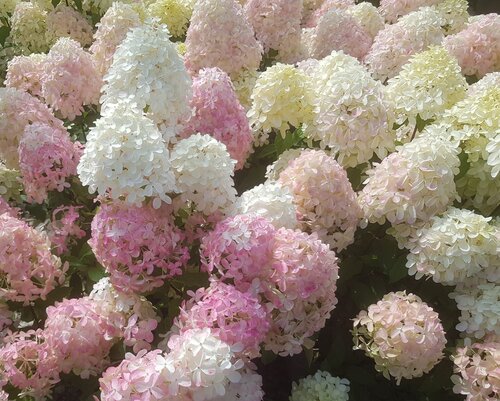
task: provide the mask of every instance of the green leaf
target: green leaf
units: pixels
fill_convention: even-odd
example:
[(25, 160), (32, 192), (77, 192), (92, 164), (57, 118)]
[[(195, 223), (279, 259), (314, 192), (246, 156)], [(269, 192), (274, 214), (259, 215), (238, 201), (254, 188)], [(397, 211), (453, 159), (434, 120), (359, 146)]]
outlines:
[(96, 265), (89, 268), (87, 271), (88, 276), (92, 281), (97, 282), (102, 278), (106, 276), (106, 274), (104, 270), (100, 265)]
[(5, 45), (6, 40), (8, 37), (10, 33), (10, 27), (6, 26), (0, 26), (0, 45), (3, 46)]

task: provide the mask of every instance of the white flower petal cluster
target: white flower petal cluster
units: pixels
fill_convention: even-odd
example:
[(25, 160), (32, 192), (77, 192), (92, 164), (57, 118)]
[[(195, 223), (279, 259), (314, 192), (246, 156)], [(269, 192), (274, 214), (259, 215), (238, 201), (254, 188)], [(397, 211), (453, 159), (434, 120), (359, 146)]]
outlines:
[(113, 57), (117, 47), (125, 38), (130, 29), (141, 25), (143, 21), (142, 15), (143, 11), (138, 4), (132, 5), (121, 2), (114, 2), (112, 6), (108, 9), (97, 25), (97, 30), (94, 35), (94, 41), (89, 50), (93, 54), (97, 69), (102, 77), (107, 72), (112, 63)]
[[(91, 14), (103, 15), (116, 1), (114, 0), (82, 0), (82, 6), (84, 11)], [(132, 0), (118, 0), (122, 3), (127, 3), (129, 4), (135, 2)]]
[(470, 97), (476, 96), (480, 96), (482, 92), (491, 89), (495, 87), (500, 87), (500, 72), (493, 72), (487, 74), (478, 81), (468, 87), (467, 96)]
[(194, 401), (210, 400), (216, 397), (225, 395), (227, 386), (231, 383), (241, 382), (244, 365), (243, 361), (235, 358), (234, 352), (229, 345), (212, 335), (209, 328), (188, 330), (179, 336), (172, 337), (169, 342), (170, 352), (165, 356), (170, 390), (174, 395), (182, 395), (183, 389), (187, 388)]
[(448, 109), (466, 96), (467, 84), (456, 59), (452, 56), (442, 47), (433, 46), (427, 50), (417, 54), (410, 59), (408, 63), (403, 66), (399, 74), (388, 81), (386, 88), (386, 100), (394, 114), (395, 124), (402, 126), (398, 131), (398, 139), (407, 141), (417, 125), (417, 117), (423, 120), (433, 120), (439, 117)]
[(395, 23), (399, 18), (412, 12), (420, 8), (420, 7), (429, 6), (439, 3), (440, 0), (380, 0), (380, 5), (379, 9), (381, 13), (389, 23)]
[(412, 244), (406, 265), (410, 274), (419, 279), (425, 276), (431, 277), (435, 282), (450, 285), (468, 282), (474, 277), (482, 277), (492, 281), (500, 281), (500, 272), (498, 268), (500, 261), (500, 230), (490, 223), (491, 218), (487, 218), (465, 209), (459, 209), (451, 207), (441, 217), (435, 216), (430, 221), (430, 225), (417, 231), (415, 240)]
[(20, 172), (17, 170), (8, 168), (0, 158), (0, 196), (4, 198), (4, 200), (8, 201), (12, 200), (21, 201), (21, 194), (22, 188), (20, 178)]
[(488, 155), (487, 163), (491, 168), (491, 176), (496, 179), (500, 173), (500, 132), (498, 132), (490, 141), (486, 146), (486, 151)]
[(225, 395), (214, 398), (212, 401), (263, 401), (264, 393), (262, 389), (262, 377), (258, 374), (249, 369), (241, 372), (241, 380), (237, 383), (229, 383), (226, 389)]
[(394, 153), (388, 156), (367, 173), (368, 177), (364, 182), (365, 186), (359, 195), (359, 202), (365, 214), (365, 219), (372, 223), (384, 224), (387, 219), (393, 225), (404, 223), (411, 225), (420, 220), (426, 222), (434, 215), (444, 212), (457, 197), (454, 177), (459, 171), (460, 161), (458, 157), (459, 150), (453, 143), (438, 137), (422, 136), (402, 146)]
[(442, 28), (446, 36), (447, 35), (454, 34), (462, 30), (467, 24), (470, 16), (468, 12), (469, 4), (467, 0), (445, 0), (433, 5), (430, 8), (436, 11), (442, 19)]
[(225, 145), (208, 135), (196, 134), (180, 141), (174, 146), (171, 155), (171, 161), (180, 193), (180, 195), (176, 200), (176, 205), (182, 207), (187, 202), (193, 203), (198, 211), (209, 215), (218, 211), (227, 212), (233, 206), (236, 196), (232, 177), (236, 162), (230, 156)]
[(288, 166), (290, 162), (300, 156), (303, 149), (290, 149), (280, 154), (277, 160), (271, 164), (267, 166), (266, 171), (266, 177), (268, 181), (277, 181), (282, 171)]
[(464, 285), (457, 286), (454, 292), (450, 294), (450, 298), (454, 299), (457, 304), (457, 308), (462, 312), (459, 318), (460, 323), (455, 328), (469, 337), (471, 336), (480, 339), (490, 334), (500, 335), (500, 285), (493, 283), (482, 283), (484, 284), (470, 286)]
[(267, 142), (270, 132), (275, 128), (284, 138), (287, 130), (291, 127), (297, 128), (302, 124), (311, 121), (313, 113), (313, 107), (314, 93), (311, 82), (307, 75), (292, 65), (278, 63), (261, 73), (257, 80), (251, 96), (252, 102), (252, 107), (248, 113), (248, 117), (256, 136), (256, 144), (261, 145)]
[(88, 185), (91, 193), (97, 192), (101, 195), (109, 197), (113, 199), (124, 198), (127, 203), (140, 206), (147, 196), (155, 198), (154, 205), (159, 206), (161, 200), (169, 204), (171, 200), (168, 194), (176, 191), (175, 178), (170, 165), (169, 152), (161, 134), (152, 121), (147, 118), (143, 113), (131, 110), (127, 104), (119, 104), (98, 120), (88, 134), (86, 146), (77, 169), (82, 185)]
[(318, 371), (314, 374), (302, 379), (297, 383), (292, 383), (292, 391), (289, 400), (292, 401), (315, 401), (319, 400), (324, 401), (348, 401), (349, 397), (350, 384), (349, 380), (331, 376), (328, 372), (322, 371)]
[(246, 111), (250, 110), (252, 104), (251, 95), (260, 74), (260, 72), (256, 70), (245, 70), (235, 76), (231, 77), (234, 89), (242, 106), (244, 107)]
[(145, 112), (159, 127), (164, 134), (166, 141), (179, 127), (180, 121), (190, 116), (189, 102), (192, 95), (191, 88), (192, 82), (174, 44), (169, 40), (170, 35), (165, 25), (147, 24), (130, 30), (126, 37), (118, 47), (113, 57), (113, 62), (104, 78), (105, 83), (102, 89), (103, 95), (101, 99), (103, 113), (115, 103), (125, 101), (132, 104), (140, 110)]
[(346, 9), (347, 13), (351, 15), (358, 23), (373, 39), (377, 34), (381, 30), (385, 27), (384, 19), (377, 8), (368, 2), (362, 2)]
[(11, 27), (10, 38), (15, 46), (19, 49), (21, 53), (28, 55), (34, 52), (40, 53), (45, 52), (49, 49), (49, 44), (45, 36), (47, 20), (47, 12), (35, 3), (22, 1), (17, 4), (10, 20)]
[(298, 228), (297, 211), (293, 201), (293, 197), (288, 188), (275, 182), (267, 182), (244, 192), (237, 200), (235, 206), (234, 215), (241, 214), (255, 214), (264, 217), (268, 220), (277, 228), (285, 227), (291, 229)]
[(365, 69), (359, 64), (349, 64), (345, 67), (335, 66), (333, 74), (323, 70), (324, 67), (329, 67), (329, 63), (320, 62), (313, 73), (313, 77), (322, 76), (318, 80), (314, 78), (316, 93), (313, 123), (304, 128), (306, 135), (310, 140), (318, 141), (322, 149), (329, 148), (343, 167), (353, 167), (369, 161), (375, 153), (380, 158), (386, 157), (388, 149), (393, 149), (394, 145), (393, 135), (388, 126), (389, 117), (384, 99), (383, 85), (379, 81), (375, 81)]
[(179, 38), (185, 35), (193, 12), (193, 7), (188, 0), (156, 0), (149, 5), (147, 10), (150, 15), (159, 19), (162, 23), (166, 25), (173, 36)]

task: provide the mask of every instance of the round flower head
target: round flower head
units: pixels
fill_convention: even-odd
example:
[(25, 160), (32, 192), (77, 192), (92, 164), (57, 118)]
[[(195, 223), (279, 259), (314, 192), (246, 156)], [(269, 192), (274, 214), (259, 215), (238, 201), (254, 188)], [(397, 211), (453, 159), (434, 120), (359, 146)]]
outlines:
[(470, 16), (468, 12), (469, 4), (467, 0), (442, 0), (429, 8), (431, 8), (438, 12), (443, 21), (442, 20), (442, 25), (445, 35), (454, 34), (463, 30), (467, 23)]
[(193, 10), (188, 1), (186, 0), (156, 0), (149, 5), (148, 10), (149, 15), (158, 18), (163, 24), (167, 25), (169, 32), (175, 37), (179, 38), (185, 36), (192, 14)]
[(298, 381), (298, 383), (292, 382), (292, 391), (289, 400), (292, 401), (314, 401), (318, 400), (327, 401), (348, 401), (349, 398), (348, 393), (350, 389), (350, 382), (346, 379), (342, 379), (338, 377), (332, 377), (328, 372), (318, 371), (316, 373)]
[(78, 210), (82, 207), (66, 206), (61, 206), (53, 210), (50, 223), (47, 229), (50, 241), (56, 253), (59, 255), (66, 253), (71, 245), (78, 240), (86, 236), (86, 232), (80, 228), (78, 224), (80, 217)]
[(112, 63), (113, 56), (118, 46), (125, 38), (129, 29), (142, 25), (142, 20), (141, 9), (137, 6), (116, 1), (111, 6), (97, 24), (97, 30), (94, 34), (94, 41), (89, 50), (93, 54), (97, 72), (103, 77), (108, 70)]
[(235, 164), (236, 163), (230, 156), (225, 145), (208, 135), (196, 134), (180, 141), (174, 146), (171, 156), (171, 161), (180, 194), (175, 200), (178, 207), (184, 206), (186, 202), (193, 204), (198, 212), (203, 212), (206, 216), (221, 210), (224, 214), (233, 205), (236, 195), (232, 178)]
[(377, 34), (381, 30), (385, 27), (384, 19), (377, 8), (368, 2), (363, 2), (350, 7), (346, 11), (354, 18), (363, 30), (373, 39)]
[(454, 177), (459, 171), (460, 161), (458, 157), (459, 150), (451, 142), (438, 137), (422, 136), (400, 147), (397, 152), (391, 154), (373, 168), (367, 172), (368, 178), (364, 181), (365, 186), (359, 195), (358, 200), (363, 210), (366, 220), (372, 223), (384, 224), (387, 219), (393, 225), (402, 223), (413, 224), (419, 220), (426, 222), (434, 215), (444, 212), (451, 203), (457, 198)]
[(494, 280), (500, 280), (500, 273), (496, 272), (498, 268), (500, 246), (498, 242), (500, 231), (490, 223), (491, 218), (486, 218), (465, 209), (450, 208), (442, 217), (432, 217), (430, 226), (418, 230), (408, 258), (407, 266), (411, 275), (415, 275), (418, 280), (425, 275), (431, 277), (436, 282), (451, 285), (467, 282), (472, 277), (482, 276)]
[(367, 311), (362, 310), (354, 320), (354, 330), (353, 330), (355, 349), (365, 350), (366, 355), (374, 359), (375, 363), (375, 369), (383, 374), (388, 380), (391, 376), (396, 379), (398, 385), (402, 378), (411, 379), (415, 377), (419, 377), (428, 372), (444, 357), (443, 352), (446, 342), (445, 334), (441, 322), (437, 313), (417, 296), (403, 292), (391, 292), (375, 304), (369, 306)]
[(204, 134), (209, 134), (226, 146), (231, 158), (237, 161), (236, 169), (242, 169), (252, 149), (253, 138), (245, 109), (241, 106), (228, 75), (218, 68), (207, 68), (199, 71), (198, 75), (193, 80), (193, 96), (190, 105), (193, 110), (193, 114), (187, 123), (182, 136), (186, 137), (191, 134), (200, 132)]
[(268, 52), (272, 49), (285, 54), (290, 51), (290, 47), (297, 46), (300, 41), (301, 29), (300, 25), (302, 17), (303, 0), (276, 0), (272, 1), (264, 0), (250, 0), (246, 2), (244, 10), (246, 17), (253, 27), (257, 38), (262, 45), (264, 52)]
[(62, 121), (56, 119), (49, 108), (42, 102), (25, 92), (12, 88), (0, 88), (0, 157), (8, 168), (18, 168), (18, 153), (17, 148), (26, 126), (37, 122), (49, 125), (55, 128), (64, 129)]
[(453, 35), (448, 36), (444, 41), (444, 45), (451, 54), (456, 57), (464, 75), (474, 75), (481, 77), (490, 72), (496, 71), (500, 69), (500, 16), (497, 14), (480, 15), (463, 30)]
[(489, 334), (500, 335), (500, 326), (497, 324), (500, 319), (500, 285), (493, 283), (485, 283), (474, 285), (461, 284), (457, 286), (454, 292), (450, 294), (450, 298), (454, 299), (457, 304), (457, 308), (461, 311), (460, 322), (456, 327), (457, 330), (465, 334), (469, 337), (474, 337), (480, 339)]
[(156, 210), (148, 205), (141, 207), (132, 207), (125, 204), (115, 203), (109, 204), (103, 203), (92, 221), (92, 235), (89, 243), (99, 263), (103, 265), (110, 276), (111, 283), (120, 291), (128, 293), (133, 292), (139, 293), (146, 292), (163, 285), (165, 280), (182, 273), (182, 269), (189, 259), (188, 249), (183, 245), (184, 235), (174, 226), (171, 215), (162, 209)]
[(241, 372), (241, 380), (237, 383), (229, 383), (226, 389), (224, 396), (218, 396), (212, 399), (212, 401), (232, 401), (236, 400), (241, 401), (263, 401), (264, 393), (262, 389), (262, 377), (258, 374), (247, 368), (246, 370)]
[(320, 4), (314, 11), (305, 21), (305, 27), (309, 28), (313, 28), (317, 26), (321, 18), (325, 15), (332, 10), (346, 10), (355, 5), (355, 0), (320, 0)]
[(239, 73), (243, 70), (256, 70), (259, 66), (262, 56), (262, 47), (255, 37), (254, 32), (250, 24), (246, 19), (241, 5), (236, 0), (198, 0), (195, 6), (190, 25), (187, 32), (186, 43), (187, 51), (185, 56), (186, 60), (186, 65), (191, 74), (196, 74), (202, 67), (218, 67), (231, 75)]
[(167, 399), (169, 393), (168, 388), (168, 384), (163, 377), (162, 373), (165, 367), (165, 359), (160, 350), (155, 350), (147, 353), (143, 351), (136, 355), (128, 353), (118, 366), (108, 368), (99, 380), (101, 394), (100, 401), (114, 401), (118, 400), (125, 401), (158, 401)]
[(77, 116), (82, 114), (84, 105), (97, 104), (99, 97), (99, 92), (101, 85), (101, 80), (96, 70), (94, 61), (91, 55), (82, 49), (79, 43), (69, 38), (60, 38), (52, 47), (48, 55), (44, 64), (44, 72), (42, 78), (42, 94), (47, 104), (60, 113), (62, 117), (72, 120)]
[(44, 64), (47, 58), (47, 54), (40, 54), (34, 53), (27, 56), (16, 56), (9, 61), (7, 68), (5, 83), (6, 87), (11, 87), (28, 92), (34, 96), (41, 97), (41, 81), (44, 71)]
[(59, 370), (58, 361), (53, 351), (50, 347), (48, 343), (44, 341), (42, 330), (36, 331), (20, 332), (5, 339), (5, 342), (0, 349), (0, 367), (2, 374), (1, 379), (6, 381), (12, 386), (20, 390), (22, 395), (32, 397), (36, 400), (45, 400), (50, 394), (52, 386), (59, 381)]
[(333, 9), (320, 18), (318, 24), (314, 29), (311, 43), (310, 54), (311, 58), (321, 59), (327, 56), (334, 50), (339, 51), (341, 50), (350, 55), (361, 60), (368, 52), (372, 43), (372, 38), (358, 23), (356, 19), (344, 10), (337, 10)]
[(85, 379), (92, 375), (97, 375), (104, 369), (109, 362), (109, 352), (114, 342), (114, 337), (118, 332), (109, 322), (107, 318), (97, 313), (96, 302), (86, 297), (77, 299), (66, 299), (61, 302), (56, 302), (54, 306), (49, 306), (46, 310), (47, 316), (43, 332), (44, 337), (48, 345), (56, 355), (59, 369), (64, 373), (73, 373)]
[(145, 297), (132, 293), (128, 294), (118, 291), (113, 287), (109, 278), (105, 277), (95, 284), (89, 296), (90, 299), (96, 303), (96, 311), (99, 315), (107, 318), (112, 326), (119, 331), (119, 335), (124, 338), (124, 345), (133, 347), (134, 352), (138, 352), (144, 349), (149, 350), (154, 337), (152, 332), (156, 329), (159, 320), (153, 306)]
[(293, 160), (281, 173), (278, 182), (282, 185), (288, 187), (294, 198), (294, 203), (297, 208), (298, 217), (302, 230), (310, 232), (316, 232), (321, 239), (339, 252), (354, 241), (354, 234), (362, 215), (361, 210), (357, 202), (355, 193), (348, 179), (346, 171), (331, 157), (321, 150), (304, 150), (299, 157)]
[(20, 52), (27, 55), (31, 53), (45, 53), (50, 47), (45, 35), (46, 27), (47, 12), (41, 7), (34, 2), (20, 1), (17, 4), (10, 20), (11, 29), (10, 34), (10, 39)]
[(270, 165), (267, 166), (266, 171), (266, 177), (269, 182), (274, 182), (278, 180), (281, 173), (285, 168), (287, 168), (291, 161), (299, 157), (303, 150), (304, 149), (298, 148), (300, 149), (291, 149), (287, 150), (279, 155), (277, 160)]
[(294, 198), (288, 188), (277, 183), (273, 182), (267, 182), (244, 192), (238, 199), (235, 206), (234, 214), (255, 214), (265, 218), (277, 228), (283, 227), (293, 229), (298, 227), (297, 212), (296, 208), (293, 202)]
[(247, 292), (241, 292), (233, 286), (214, 280), (208, 288), (200, 288), (194, 293), (190, 292), (191, 298), (181, 306), (180, 314), (174, 322), (174, 326), (182, 333), (191, 329), (198, 329), (209, 328), (212, 334), (231, 346), (238, 345), (242, 347), (241, 354), (253, 358), (260, 355), (260, 344), (264, 339), (269, 329), (269, 323), (266, 311), (255, 296)]
[(170, 204), (171, 198), (166, 194), (176, 192), (175, 178), (170, 166), (169, 153), (162, 135), (153, 122), (146, 117), (142, 112), (131, 109), (127, 104), (119, 104), (96, 121), (95, 125), (89, 132), (85, 149), (77, 168), (78, 174), (83, 185), (89, 185), (89, 190), (92, 194), (97, 191), (100, 195), (108, 196), (114, 199), (124, 198), (126, 203), (139, 207), (147, 197), (154, 197), (153, 205), (158, 208), (162, 201)]
[(391, 23), (395, 23), (399, 18), (416, 10), (422, 7), (431, 6), (437, 4), (443, 0), (380, 0), (380, 5), (379, 10), (386, 20)]
[(300, 231), (281, 228), (276, 233), (273, 243), (272, 268), (262, 272), (270, 275), (261, 277), (262, 298), (270, 312), (271, 320), (271, 328), (264, 343), (265, 348), (283, 356), (296, 354), (301, 352), (303, 346), (310, 348), (312, 344), (308, 338), (324, 327), (326, 321), (337, 303), (335, 294), (338, 275), (338, 261), (334, 252), (329, 249), (328, 245), (321, 242), (315, 234), (310, 235)]
[(282, 137), (286, 137), (286, 131), (292, 127), (299, 128), (301, 124), (308, 122), (312, 119), (314, 94), (312, 84), (306, 74), (293, 66), (278, 63), (260, 74), (257, 80), (251, 96), (252, 102), (252, 107), (248, 113), (249, 120), (256, 134), (256, 144), (261, 145), (268, 141), (269, 133), (274, 129), (279, 131)]
[(403, 136), (410, 135), (416, 128), (418, 117), (422, 120), (434, 120), (438, 118), (448, 109), (466, 96), (467, 83), (461, 72), (457, 61), (442, 47), (431, 47), (430, 49), (415, 55), (403, 67), (399, 74), (388, 81), (385, 93), (388, 104), (394, 114), (395, 123), (403, 127), (397, 137), (408, 140)]
[(5, 213), (0, 216), (0, 280), (2, 284), (0, 291), (2, 298), (12, 301), (28, 303), (39, 298), (45, 299), (48, 293), (54, 289), (56, 284), (64, 282), (64, 269), (59, 258), (51, 254), (51, 244), (45, 234), (32, 228), (22, 221)]
[(47, 18), (47, 28), (46, 35), (48, 43), (55, 43), (59, 37), (68, 37), (78, 42), (83, 47), (89, 46), (92, 42), (93, 28), (84, 16), (72, 8), (60, 3), (55, 9), (48, 13)]
[(313, 123), (305, 129), (306, 137), (319, 142), (321, 149), (330, 148), (340, 164), (346, 167), (354, 167), (360, 164), (368, 162), (376, 153), (379, 158), (386, 157), (388, 149), (392, 149), (394, 140), (388, 126), (388, 115), (384, 99), (383, 86), (380, 82), (374, 80), (367, 71), (359, 65), (342, 67), (336, 67), (331, 75), (325, 66), (319, 65), (312, 74), (314, 81), (321, 85), (317, 86), (317, 97), (315, 101), (315, 111)]
[(21, 196), (22, 188), (20, 180), (20, 174), (18, 170), (8, 168), (0, 158), (0, 196), (6, 201), (12, 201), (21, 202)]
[(103, 94), (101, 100), (103, 112), (120, 102), (132, 103), (136, 108), (145, 112), (157, 124), (167, 140), (177, 131), (179, 122), (190, 115), (189, 104), (192, 82), (174, 45), (169, 39), (170, 35), (166, 27), (162, 25), (147, 24), (130, 30), (126, 37), (118, 47), (113, 57), (113, 62), (104, 78), (105, 84), (102, 89)]
[(231, 383), (239, 383), (244, 365), (242, 360), (236, 358), (234, 353), (229, 345), (212, 334), (209, 328), (187, 330), (180, 335), (173, 336), (168, 343), (171, 352), (166, 355), (166, 376), (170, 384), (171, 395), (178, 395), (189, 394), (194, 401), (210, 400), (218, 396), (224, 396), (226, 387)]
[(439, 45), (442, 41), (444, 36), (441, 27), (442, 19), (437, 11), (426, 7), (418, 11), (413, 12), (403, 17), (396, 23), (392, 25), (388, 25), (378, 33), (373, 42), (373, 44), (366, 56), (364, 61), (375, 78), (384, 81), (397, 75), (401, 69), (403, 65), (407, 63), (411, 56), (425, 50), (432, 45)]
[(485, 340), (483, 343), (476, 343), (463, 347), (457, 348), (456, 352), (452, 357), (454, 364), (454, 375), (450, 378), (454, 384), (453, 391), (457, 394), (461, 394), (466, 396), (466, 401), (496, 401), (500, 396), (500, 385), (498, 377), (500, 362), (500, 342), (496, 336)]
[(254, 215), (238, 215), (226, 219), (216, 225), (214, 230), (208, 233), (202, 240), (200, 250), (202, 268), (224, 281), (233, 281), (236, 288), (243, 292), (248, 290), (253, 280), (262, 277), (267, 277), (271, 275), (269, 271), (272, 252), (272, 244), (276, 229), (267, 219)]
[(80, 155), (79, 144), (71, 142), (69, 134), (65, 129), (55, 128), (45, 124), (35, 123), (27, 126), (21, 139), (18, 148), (20, 171), (24, 188), (29, 202), (41, 203), (47, 199), (47, 192), (55, 190), (61, 192), (66, 188), (70, 187), (68, 180), (71, 176), (75, 175)]

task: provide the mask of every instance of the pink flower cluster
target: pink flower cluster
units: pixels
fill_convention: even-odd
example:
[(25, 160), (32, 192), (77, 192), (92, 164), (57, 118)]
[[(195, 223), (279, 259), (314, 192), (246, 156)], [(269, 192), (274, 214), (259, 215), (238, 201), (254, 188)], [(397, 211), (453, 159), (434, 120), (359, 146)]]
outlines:
[(186, 137), (198, 133), (209, 134), (219, 141), (225, 144), (232, 159), (237, 160), (236, 169), (242, 169), (252, 149), (253, 138), (245, 109), (241, 106), (229, 76), (223, 71), (218, 68), (206, 68), (199, 71), (198, 75), (193, 80), (193, 96), (190, 102), (193, 114), (186, 124), (182, 137)]
[(39, 123), (26, 126), (24, 133), (19, 142), (18, 150), (20, 170), (25, 191), (29, 202), (42, 203), (47, 197), (47, 192), (53, 190), (61, 192), (70, 186), (68, 179), (75, 175), (81, 152), (81, 146), (78, 142), (72, 143), (69, 134), (65, 129), (55, 128), (49, 125)]
[(317, 26), (321, 18), (325, 15), (332, 10), (345, 10), (350, 7), (355, 5), (355, 0), (326, 0), (322, 2), (321, 6), (314, 11), (307, 19), (304, 25), (308, 28), (313, 28)]
[(184, 234), (174, 226), (170, 210), (165, 208), (155, 209), (148, 205), (141, 207), (132, 207), (118, 202), (111, 204), (103, 203), (93, 219), (91, 228), (92, 232), (89, 243), (97, 259), (105, 268), (110, 275), (111, 284), (119, 290), (125, 292), (146, 292), (161, 286), (166, 279), (182, 273), (182, 268), (187, 262), (189, 258), (188, 248), (184, 245)]
[(300, 352), (303, 346), (308, 344), (308, 337), (323, 327), (326, 321), (337, 302), (335, 295), (336, 281), (338, 277), (338, 267), (336, 255), (314, 235), (283, 228), (276, 230), (265, 218), (249, 215), (238, 215), (223, 221), (216, 226), (215, 230), (203, 238), (200, 250), (203, 268), (213, 275), (213, 280), (232, 281), (238, 290), (255, 292), (267, 309), (272, 321), (270, 330), (264, 342), (266, 348), (282, 355), (292, 355)]

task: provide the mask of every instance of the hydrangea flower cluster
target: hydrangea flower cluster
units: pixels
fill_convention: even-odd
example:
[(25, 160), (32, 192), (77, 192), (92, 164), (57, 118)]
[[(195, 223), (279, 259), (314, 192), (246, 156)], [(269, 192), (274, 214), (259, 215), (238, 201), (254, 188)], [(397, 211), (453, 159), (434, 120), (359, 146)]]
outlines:
[(2, 160), (0, 160), (0, 197), (6, 201), (14, 200), (20, 202), (21, 198), (22, 187), (19, 178), (20, 174), (18, 170), (8, 168)]
[(490, 223), (491, 218), (486, 218), (465, 209), (450, 208), (441, 216), (431, 218), (429, 227), (425, 227), (417, 231), (415, 240), (411, 247), (407, 265), (410, 274), (418, 279), (424, 276), (430, 276), (436, 282), (451, 285), (468, 282), (474, 277), (486, 278), (492, 281), (500, 281), (500, 275), (498, 271), (500, 230)]
[(83, 154), (77, 167), (79, 177), (83, 185), (88, 185), (90, 193), (97, 192), (101, 195), (116, 199), (123, 198), (127, 204), (140, 206), (147, 197), (154, 197), (154, 207), (159, 207), (162, 201), (170, 204), (171, 200), (169, 194), (177, 190), (174, 174), (171, 169), (169, 152), (162, 135), (153, 122), (140, 111), (129, 108), (127, 104), (118, 104), (97, 120), (87, 136), (87, 141)]
[(44, 66), (47, 58), (46, 54), (33, 53), (28, 56), (16, 56), (9, 61), (8, 63), (5, 82), (6, 87), (16, 88), (17, 89), (28, 92), (34, 96), (41, 97), (42, 95), (42, 85), (41, 80), (44, 73)]
[(203, 67), (218, 67), (232, 76), (240, 73), (244, 70), (253, 70), (258, 68), (262, 57), (262, 45), (257, 41), (251, 24), (245, 17), (242, 7), (236, 0), (198, 0), (195, 5), (190, 25), (187, 32), (186, 43), (187, 50), (185, 55), (186, 65), (191, 74), (196, 74)]
[(157, 210), (148, 205), (140, 207), (131, 207), (125, 204), (115, 203), (102, 203), (92, 222), (92, 235), (89, 243), (99, 263), (103, 265), (110, 276), (110, 280), (114, 287), (120, 291), (128, 293), (144, 293), (162, 285), (166, 279), (181, 274), (183, 269), (189, 258), (189, 252), (183, 242), (184, 236), (181, 231), (174, 226), (170, 213), (164, 208)]
[(355, 5), (355, 0), (319, 0), (315, 6), (315, 10), (311, 14), (304, 22), (305, 27), (312, 28), (318, 25), (320, 19), (331, 10), (346, 10), (351, 7)]
[(381, 0), (379, 9), (381, 13), (388, 22), (393, 23), (397, 22), (399, 18), (414, 11), (422, 7), (427, 6), (431, 6), (439, 3), (441, 0)]
[(438, 12), (438, 13), (442, 19), (442, 28), (444, 31), (445, 35), (455, 34), (463, 30), (466, 26), (470, 17), (468, 12), (469, 4), (467, 0), (444, 0), (432, 5), (430, 8)]
[(27, 55), (31, 53), (46, 52), (50, 47), (45, 34), (47, 23), (47, 12), (35, 2), (20, 1), (16, 5), (10, 21), (11, 26), (10, 37), (14, 45), (18, 48), (20, 52)]
[(356, 195), (348, 179), (346, 171), (336, 162), (334, 158), (319, 150), (304, 150), (298, 157), (289, 163), (279, 176), (278, 182), (292, 192), (300, 226), (305, 231), (316, 232), (321, 239), (339, 251), (343, 249), (353, 242), (356, 229), (362, 215), (361, 209), (356, 199)]
[(457, 286), (455, 291), (449, 295), (457, 303), (457, 307), (461, 312), (459, 319), (460, 323), (455, 328), (470, 337), (474, 337), (480, 339), (490, 334), (496, 335), (500, 335), (500, 329), (498, 322), (500, 315), (500, 285), (493, 283), (486, 283), (475, 285), (471, 283), (471, 285), (463, 284)]
[(443, 40), (444, 36), (441, 27), (442, 19), (437, 11), (424, 6), (421, 10), (413, 12), (401, 18), (394, 25), (388, 25), (378, 33), (373, 42), (372, 46), (364, 59), (364, 61), (375, 78), (384, 81), (397, 75), (400, 71), (403, 65), (406, 64), (411, 56), (427, 49), (430, 45), (439, 45)]
[(51, 245), (46, 234), (31, 227), (23, 221), (4, 213), (0, 217), (0, 293), (5, 300), (28, 303), (39, 298), (44, 299), (56, 286), (64, 281), (64, 277), (67, 266), (56, 256), (51, 253)]
[(437, 313), (417, 296), (403, 292), (397, 292), (388, 294), (375, 304), (369, 306), (367, 311), (361, 311), (354, 320), (354, 333), (355, 349), (365, 350), (366, 355), (374, 359), (375, 363), (375, 368), (387, 378), (394, 377), (398, 383), (404, 378), (408, 379), (419, 377), (428, 372), (444, 357), (443, 351), (446, 343), (445, 334), (441, 322)]
[(56, 254), (61, 255), (68, 251), (69, 248), (72, 243), (86, 236), (86, 233), (78, 224), (80, 216), (78, 210), (82, 207), (66, 206), (60, 206), (52, 211), (51, 221), (47, 229), (48, 235), (53, 248)]
[(81, 151), (79, 142), (73, 144), (67, 131), (44, 124), (35, 123), (27, 126), (20, 140), (18, 149), (20, 170), (23, 185), (29, 202), (42, 203), (47, 197), (48, 191), (56, 190), (60, 192), (71, 186), (68, 180), (71, 176), (75, 175)]
[(332, 401), (348, 401), (349, 397), (350, 384), (349, 380), (331, 376), (328, 372), (323, 371), (319, 371), (314, 374), (302, 379), (297, 383), (292, 383), (292, 392), (289, 399), (291, 401), (313, 401), (317, 400)]
[(377, 8), (368, 2), (362, 2), (350, 7), (345, 11), (352, 16), (358, 23), (363, 30), (373, 39), (374, 39), (378, 32), (384, 28), (385, 26), (383, 17)]
[(189, 101), (191, 97), (191, 80), (174, 45), (170, 40), (170, 34), (165, 25), (146, 24), (132, 29), (118, 47), (113, 56), (113, 62), (104, 78), (105, 83), (102, 89), (103, 95), (101, 99), (103, 113), (113, 108), (118, 103), (126, 103), (138, 111), (143, 111), (157, 124), (167, 140), (176, 133), (181, 120), (189, 116)]
[(288, 188), (278, 183), (269, 181), (244, 192), (237, 200), (234, 209), (234, 214), (255, 214), (264, 217), (277, 228), (283, 227), (293, 229), (298, 228), (297, 211), (296, 207), (293, 202), (294, 198)]
[(299, 128), (301, 124), (307, 123), (312, 119), (314, 94), (311, 83), (307, 75), (293, 66), (278, 63), (261, 74), (257, 80), (251, 96), (252, 102), (252, 107), (248, 113), (249, 120), (256, 135), (256, 144), (261, 145), (267, 141), (272, 130), (279, 131), (282, 137), (286, 136), (286, 131), (292, 127)]
[(193, 114), (186, 124), (182, 137), (197, 133), (209, 134), (226, 146), (231, 158), (237, 161), (236, 169), (242, 169), (252, 149), (253, 137), (245, 110), (241, 105), (234, 90), (234, 88), (228, 75), (218, 68), (206, 68), (199, 71), (198, 75), (193, 79), (193, 95), (190, 105), (193, 110)]
[(48, 13), (46, 21), (47, 27), (46, 35), (48, 43), (55, 43), (58, 38), (68, 37), (78, 42), (83, 47), (88, 47), (92, 42), (93, 28), (84, 16), (72, 8), (61, 3), (60, 2), (55, 9)]
[(175, 37), (181, 37), (185, 35), (193, 12), (191, 5), (188, 0), (156, 0), (149, 5), (147, 10), (148, 14), (159, 19), (163, 24), (167, 25), (169, 32)]
[(492, 401), (500, 396), (500, 387), (498, 383), (498, 368), (500, 365), (500, 343), (496, 337), (491, 337), (482, 343), (475, 343), (471, 345), (458, 348), (455, 354), (452, 358), (454, 363), (454, 374), (451, 378), (455, 385), (453, 389), (454, 393), (465, 395), (467, 401)]
[[(171, 161), (180, 195), (174, 201), (177, 208), (183, 207), (188, 203), (193, 204), (197, 211), (209, 215), (219, 211), (226, 213), (235, 201), (236, 193), (232, 177), (236, 162), (230, 156), (225, 145), (208, 135), (196, 134), (180, 141), (174, 146), (171, 156)], [(212, 194), (207, 198), (206, 193)]]

